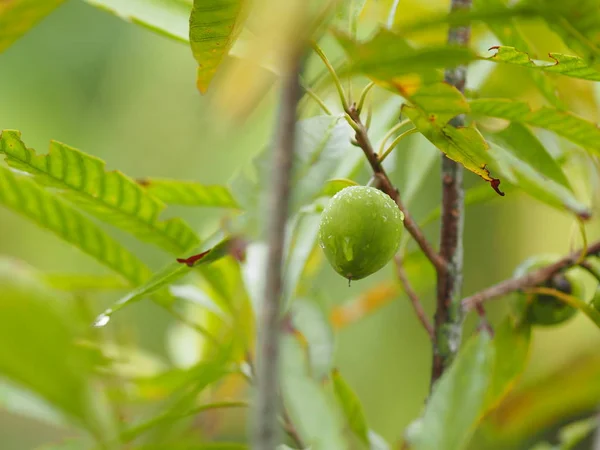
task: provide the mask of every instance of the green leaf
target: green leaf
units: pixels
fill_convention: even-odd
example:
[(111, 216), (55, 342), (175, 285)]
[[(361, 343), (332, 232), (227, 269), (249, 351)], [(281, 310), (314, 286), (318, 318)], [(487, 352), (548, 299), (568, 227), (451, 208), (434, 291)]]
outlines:
[(333, 362), (335, 341), (334, 332), (328, 319), (324, 313), (316, 303), (307, 300), (297, 299), (292, 305), (291, 311), (293, 324), (302, 335), (307, 342), (309, 361), (312, 375), (317, 380), (322, 379), (330, 373)]
[(56, 8), (63, 3), (64, 0), (8, 0), (0, 3), (0, 53), (9, 47), (13, 42), (26, 33), (41, 20)]
[[(519, 123), (511, 123), (509, 126), (502, 130), (493, 134), (494, 138), (499, 142), (512, 149), (514, 155), (537, 170), (546, 177), (552, 180), (566, 188), (570, 191), (572, 191), (570, 184), (559, 164), (553, 158), (544, 146), (530, 129)], [(515, 152), (518, 148), (518, 153)]]
[(338, 416), (332, 408), (332, 404), (322, 387), (308, 375), (305, 353), (298, 340), (292, 335), (283, 335), (281, 344), (282, 366), (281, 388), (284, 401), (291, 419), (296, 426), (299, 433), (306, 445), (316, 450), (337, 449), (347, 448), (342, 437), (342, 427)]
[(437, 383), (428, 402), (418, 431), (411, 439), (411, 448), (415, 450), (438, 450), (444, 448), (456, 450), (464, 449), (468, 443), (475, 424), (484, 405), (484, 398), (492, 376), (494, 357), (494, 348), (487, 333), (481, 332), (466, 343), (451, 366)]
[[(169, 425), (176, 421), (186, 418), (198, 415), (203, 412), (214, 410), (230, 408), (244, 408), (248, 406), (247, 402), (239, 401), (225, 401), (210, 403), (191, 408), (185, 411), (168, 411), (160, 415), (140, 424), (130, 428), (121, 434), (122, 441), (129, 442), (152, 429), (160, 426)], [(224, 374), (218, 373), (218, 379)]]
[(359, 185), (355, 181), (347, 179), (342, 178), (336, 179), (328, 180), (320, 194), (322, 195), (332, 197), (338, 192), (347, 187)]
[(152, 178), (138, 181), (150, 194), (168, 204), (173, 204), (200, 207), (212, 207), (239, 208), (228, 188), (224, 186), (214, 185), (204, 185), (196, 182), (168, 179), (162, 179)]
[(285, 260), (285, 275), (286, 283), (284, 287), (284, 304), (286, 308), (297, 293), (301, 278), (309, 258), (316, 246), (320, 222), (320, 214), (299, 213), (293, 221), (293, 225), (292, 232), (293, 238), (287, 248), (287, 254)]
[(229, 51), (240, 32), (247, 13), (246, 0), (194, 0), (193, 8), (191, 13), (189, 31), (189, 38), (193, 54), (198, 63), (197, 86), (201, 93), (205, 93), (220, 64)]
[[(109, 308), (96, 318), (95, 326), (103, 326), (107, 324), (113, 314), (117, 311), (158, 291), (168, 285), (188, 274), (193, 268), (214, 262), (223, 257), (229, 254), (232, 238), (226, 238), (212, 248), (203, 251), (197, 255), (186, 260), (179, 260), (168, 265), (154, 274), (142, 284), (116, 302)], [(195, 259), (194, 263), (188, 260)]]
[(0, 343), (0, 376), (34, 392), (68, 417), (73, 422), (88, 429), (102, 443), (115, 438), (114, 419), (102, 390), (91, 382), (94, 365), (85, 348), (75, 344), (79, 336), (77, 330), (81, 324), (69, 298), (62, 297), (39, 281), (32, 271), (22, 264), (16, 265), (5, 260), (0, 260), (0, 284), (2, 291), (0, 298)]
[(182, 42), (188, 42), (189, 17), (192, 6), (192, 0), (129, 0), (125, 1), (119, 0), (84, 0), (88, 3), (113, 14), (125, 20), (142, 26), (155, 32)]
[(89, 219), (77, 211), (73, 207), (57, 198), (55, 194), (46, 190), (29, 178), (17, 176), (5, 167), (0, 167), (0, 203), (47, 229), (116, 272), (133, 284), (139, 284), (148, 278), (151, 274), (150, 270), (136, 257)]
[(515, 326), (510, 318), (506, 318), (499, 327), (496, 328), (493, 343), (495, 350), (495, 358), (493, 371), (489, 386), (485, 397), (485, 409), (491, 409), (502, 399), (515, 383), (520, 375), (525, 371), (528, 360), (531, 336), (531, 328), (526, 325)]
[(503, 178), (507, 180), (512, 184), (530, 195), (534, 198), (560, 210), (566, 209), (583, 219), (588, 219), (592, 216), (589, 208), (578, 200), (570, 190), (548, 178), (539, 172), (532, 166), (522, 161), (515, 155), (519, 155), (520, 148), (506, 146), (502, 147), (490, 141), (490, 152), (493, 156), (497, 170)]
[(571, 141), (596, 154), (600, 154), (600, 130), (595, 124), (569, 112), (562, 111), (549, 107), (543, 107), (533, 111), (528, 104), (524, 102), (505, 99), (478, 99), (470, 101), (471, 112), (478, 115), (502, 118), (511, 121), (549, 130)]
[(331, 374), (335, 395), (343, 411), (350, 428), (353, 432), (364, 444), (369, 445), (369, 429), (363, 408), (358, 397), (336, 369)]
[(474, 52), (467, 47), (444, 45), (446, 46), (434, 46), (415, 49), (403, 38), (386, 29), (380, 29), (373, 38), (366, 42), (360, 43), (355, 41), (343, 33), (337, 31), (335, 34), (351, 61), (350, 71), (365, 74), (378, 80), (392, 81), (399, 76), (414, 73), (429, 75), (437, 69), (452, 67), (470, 62), (478, 58)]
[(155, 244), (171, 252), (178, 254), (186, 251), (198, 244), (199, 240), (193, 230), (183, 221), (177, 218), (161, 221), (159, 216), (165, 205), (149, 194), (133, 180), (118, 171), (106, 172), (104, 161), (55, 141), (51, 141), (49, 154), (37, 155), (33, 149), (27, 148), (20, 138), (22, 133), (12, 130), (4, 130), (0, 136), (0, 153), (6, 155), (6, 161), (10, 166), (34, 175), (39, 182), (62, 190), (64, 196), (100, 219), (132, 234), (141, 240)]
[(532, 5), (538, 10), (540, 15), (546, 20), (550, 28), (558, 34), (568, 46), (589, 61), (597, 60), (600, 56), (600, 13), (597, 0), (573, 0), (567, 3), (560, 0), (530, 0), (523, 3), (527, 5)]
[[(514, 18), (509, 17), (501, 22), (491, 21), (487, 21), (488, 27), (504, 45), (517, 48), (524, 52), (532, 53), (532, 49), (515, 22)], [(557, 95), (557, 87), (555, 82), (542, 70), (534, 71), (527, 72), (542, 94), (551, 105), (558, 108), (565, 108), (565, 106)], [(492, 7), (500, 10), (507, 7), (505, 0), (473, 0), (473, 9), (483, 11)]]
[(59, 273), (47, 273), (42, 275), (46, 283), (53, 288), (65, 291), (81, 292), (88, 291), (93, 292), (111, 290), (121, 290), (129, 288), (129, 284), (123, 281), (121, 277), (110, 275), (100, 276), (102, 275), (95, 275)]
[(586, 63), (584, 60), (577, 56), (566, 55), (558, 53), (548, 53), (549, 57), (554, 60), (554, 63), (533, 61), (527, 53), (508, 46), (496, 46), (489, 50), (496, 50), (496, 54), (487, 59), (491, 61), (517, 65), (533, 69), (541, 70), (549, 73), (553, 73), (586, 80), (596, 81), (600, 81), (600, 72)]
[(134, 450), (248, 450), (249, 448), (246, 444), (229, 442), (215, 442), (211, 443), (186, 443), (180, 444), (176, 443), (162, 444), (152, 444), (134, 448)]
[(573, 422), (561, 428), (559, 432), (560, 445), (559, 450), (571, 450), (596, 430), (600, 424), (598, 416), (592, 417)]
[(403, 93), (415, 106), (403, 105), (402, 113), (408, 117), (423, 135), (449, 158), (461, 164), (467, 169), (478, 175), (490, 183), (494, 190), (502, 195), (498, 189), (500, 180), (492, 177), (487, 167), (493, 160), (488, 152), (489, 148), (486, 142), (479, 132), (473, 125), (457, 128), (448, 123), (452, 117), (469, 112), (469, 106), (464, 96), (454, 87), (446, 83), (436, 83), (422, 87), (413, 94)]

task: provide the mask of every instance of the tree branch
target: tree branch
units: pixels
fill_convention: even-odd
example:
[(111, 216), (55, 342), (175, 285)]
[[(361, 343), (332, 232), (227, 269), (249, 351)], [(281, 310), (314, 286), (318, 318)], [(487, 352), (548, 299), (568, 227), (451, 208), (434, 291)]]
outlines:
[(435, 267), (437, 271), (443, 270), (445, 266), (443, 259), (437, 253), (427, 240), (421, 230), (418, 226), (401, 200), (398, 190), (394, 187), (373, 148), (366, 129), (361, 120), (360, 115), (354, 103), (346, 112), (356, 125), (355, 129), (356, 133), (355, 137), (357, 145), (362, 149), (378, 181), (378, 187), (392, 198), (396, 203), (404, 215), (404, 226), (417, 243), (423, 252)]
[(255, 450), (273, 450), (277, 444), (279, 405), (278, 393), (279, 351), (279, 339), (281, 324), (280, 304), (282, 289), (282, 265), (286, 223), (291, 189), (290, 182), (294, 149), (297, 105), (301, 95), (299, 76), (301, 69), (301, 54), (291, 56), (288, 71), (282, 78), (282, 89), (277, 140), (274, 148), (272, 172), (273, 176), (269, 202), (270, 208), (268, 230), (269, 248), (267, 258), (264, 297), (258, 330), (260, 331), (257, 365), (257, 410), (255, 416)]
[(420, 301), (409, 280), (404, 270), (402, 258), (398, 255), (395, 257), (396, 273), (406, 293), (419, 320), (431, 339), (435, 340), (435, 334), (434, 329), (427, 316)]
[[(560, 271), (576, 265), (584, 250), (580, 249), (552, 264), (532, 272), (528, 273), (521, 277), (517, 278), (508, 279), (470, 296), (462, 300), (461, 304), (464, 311), (468, 311), (490, 300), (504, 296), (515, 291), (533, 287), (543, 283), (549, 279), (556, 273)], [(588, 246), (587, 255), (596, 255), (600, 254), (600, 240)]]
[[(462, 283), (463, 259), (464, 196), (462, 166), (442, 154), (442, 204), (440, 246), (440, 255), (446, 263), (445, 270), (438, 271), (437, 290), (437, 304), (435, 316), (436, 339), (434, 344), (431, 383), (431, 387), (450, 364), (460, 345), (462, 330), (463, 315), (459, 300)], [(445, 71), (445, 81), (463, 92), (466, 81), (466, 66), (459, 66)], [(449, 29), (448, 44), (467, 46), (470, 38), (470, 27), (457, 27)], [(452, 0), (451, 11), (471, 8), (471, 0)], [(464, 116), (460, 115), (449, 121), (455, 127), (464, 126)]]

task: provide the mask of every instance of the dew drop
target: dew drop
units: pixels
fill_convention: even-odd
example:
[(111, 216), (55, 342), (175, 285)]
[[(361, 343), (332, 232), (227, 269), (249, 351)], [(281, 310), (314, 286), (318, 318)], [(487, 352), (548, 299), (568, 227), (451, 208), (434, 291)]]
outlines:
[(105, 326), (109, 323), (110, 319), (110, 311), (107, 311), (97, 317), (93, 324), (93, 327), (100, 328)]

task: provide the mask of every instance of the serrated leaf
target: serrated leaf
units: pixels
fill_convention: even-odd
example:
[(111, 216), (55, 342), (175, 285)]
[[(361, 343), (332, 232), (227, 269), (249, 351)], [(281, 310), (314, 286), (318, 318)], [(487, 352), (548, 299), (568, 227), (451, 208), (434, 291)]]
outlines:
[(195, 233), (185, 222), (178, 218), (163, 221), (158, 218), (165, 205), (146, 192), (133, 180), (118, 171), (105, 172), (105, 162), (78, 150), (55, 141), (51, 141), (49, 154), (38, 156), (33, 149), (27, 148), (21, 139), (21, 132), (13, 130), (4, 130), (0, 136), (0, 153), (4, 154), (6, 161), (10, 166), (31, 174), (41, 183), (62, 190), (66, 198), (100, 219), (132, 234), (141, 240), (155, 244), (168, 251), (178, 254), (186, 251), (198, 244), (199, 240)]
[(550, 28), (558, 34), (568, 46), (589, 61), (597, 60), (600, 56), (600, 13), (597, 0), (572, 0), (567, 3), (560, 0), (530, 0), (523, 3), (527, 6), (531, 5), (538, 10), (540, 15), (546, 20)]
[(331, 376), (335, 394), (351, 430), (365, 445), (369, 445), (369, 430), (365, 414), (361, 402), (356, 394), (337, 370), (334, 370)]
[(8, 0), (0, 3), (0, 53), (7, 48), (17, 39), (26, 33), (41, 20), (64, 2), (64, 0)]
[(307, 366), (304, 351), (296, 337), (289, 334), (282, 336), (281, 346), (282, 364), (281, 389), (285, 405), (292, 421), (306, 445), (316, 450), (337, 449), (347, 448), (342, 437), (341, 423), (321, 385), (311, 378), (307, 372)]
[(201, 93), (205, 93), (220, 64), (232, 46), (240, 32), (247, 12), (246, 0), (194, 0), (193, 8), (190, 17), (189, 38), (193, 54), (198, 63), (197, 86)]
[(589, 208), (578, 200), (570, 190), (548, 178), (541, 174), (537, 169), (518, 158), (520, 149), (509, 146), (503, 147), (496, 144), (490, 140), (490, 152), (493, 156), (497, 172), (501, 173), (502, 177), (512, 184), (530, 195), (534, 198), (560, 210), (565, 209), (575, 214), (582, 219), (588, 219), (592, 216)]
[(84, 348), (75, 343), (80, 336), (77, 330), (81, 324), (69, 298), (63, 297), (40, 282), (32, 271), (22, 264), (18, 265), (2, 260), (0, 264), (0, 284), (2, 291), (0, 298), (0, 342), (0, 376), (30, 390), (67, 416), (71, 422), (86, 428), (101, 442), (108, 442), (115, 438), (115, 422), (103, 391), (91, 381), (95, 369), (93, 361)]
[(239, 208), (228, 188), (224, 186), (216, 185), (205, 185), (192, 181), (188, 181), (169, 179), (150, 178), (137, 181), (137, 182), (155, 197), (168, 204), (202, 207), (212, 207)]
[[(528, 53), (532, 52), (532, 49), (521, 31), (516, 24), (514, 18), (509, 17), (502, 22), (490, 21), (485, 22), (487, 26), (504, 45), (511, 46)], [(542, 94), (551, 105), (558, 108), (565, 108), (565, 106), (557, 95), (557, 87), (553, 80), (544, 72), (535, 70), (527, 72)], [(507, 7), (505, 0), (473, 0), (473, 9), (476, 11), (484, 11), (491, 7), (500, 10)]]
[(498, 328), (496, 328), (493, 343), (495, 350), (495, 360), (491, 380), (485, 397), (485, 409), (488, 410), (494, 407), (504, 397), (524, 371), (528, 361), (531, 333), (531, 328), (527, 325), (523, 325), (515, 326), (510, 318), (506, 318)]
[(129, 0), (125, 1), (119, 0), (84, 0), (88, 3), (113, 14), (129, 22), (140, 25), (150, 30), (177, 40), (183, 42), (188, 42), (188, 37), (189, 17), (192, 6), (192, 0)]
[(147, 266), (89, 219), (77, 211), (70, 205), (62, 201), (53, 193), (46, 190), (29, 178), (17, 176), (5, 167), (0, 167), (0, 203), (47, 229), (116, 272), (133, 284), (139, 284), (149, 277), (151, 273)]
[(230, 250), (230, 246), (232, 242), (232, 238), (226, 238), (213, 247), (198, 254), (198, 258), (194, 257), (194, 262), (187, 263), (183, 260), (179, 260), (168, 265), (153, 274), (150, 278), (113, 304), (113, 305), (102, 313), (95, 321), (95, 326), (103, 326), (107, 324), (113, 314), (117, 311), (158, 291), (168, 285), (188, 274), (193, 268), (214, 262), (228, 254)]
[(366, 42), (359, 43), (340, 31), (334, 34), (351, 60), (350, 72), (366, 74), (376, 79), (391, 82), (400, 76), (414, 73), (423, 74), (427, 77), (431, 77), (433, 72), (439, 69), (461, 65), (477, 59), (477, 55), (467, 47), (445, 45), (426, 47), (417, 49), (412, 47), (404, 38), (387, 29), (379, 29), (372, 39)]
[(498, 46), (490, 48), (497, 53), (487, 59), (492, 61), (517, 65), (533, 69), (541, 70), (549, 73), (553, 73), (586, 80), (596, 81), (600, 81), (600, 72), (586, 63), (583, 59), (577, 56), (567, 55), (549, 52), (548, 56), (555, 62), (533, 61), (527, 53), (508, 46)]
[(494, 348), (488, 333), (482, 332), (470, 339), (459, 353), (452, 365), (439, 380), (435, 386), (428, 402), (418, 431), (411, 439), (411, 448), (415, 450), (438, 450), (444, 448), (456, 450), (464, 449), (468, 443), (475, 424), (483, 407), (485, 394), (490, 382), (492, 375), (494, 356)]
[(478, 115), (502, 118), (511, 121), (549, 130), (571, 141), (596, 154), (600, 154), (600, 130), (597, 125), (574, 114), (549, 107), (543, 107), (533, 111), (528, 104), (524, 102), (505, 99), (478, 99), (470, 101), (471, 112)]
[(439, 122), (434, 114), (427, 117), (414, 107), (406, 105), (401, 111), (410, 119), (418, 130), (431, 142), (449, 158), (461, 164), (467, 169), (478, 175), (484, 180), (489, 182), (494, 190), (503, 195), (498, 189), (499, 180), (491, 176), (487, 166), (493, 159), (489, 152), (489, 146), (477, 129), (472, 126), (457, 128), (447, 123)]

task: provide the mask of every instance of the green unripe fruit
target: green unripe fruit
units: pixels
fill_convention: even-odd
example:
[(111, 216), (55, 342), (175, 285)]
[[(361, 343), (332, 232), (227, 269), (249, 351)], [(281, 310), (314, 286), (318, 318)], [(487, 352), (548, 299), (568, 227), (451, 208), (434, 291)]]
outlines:
[(350, 280), (358, 280), (370, 275), (384, 267), (394, 255), (398, 248), (403, 226), (403, 215), (394, 201), (386, 194), (375, 188), (363, 186), (351, 186), (340, 191), (332, 198), (322, 214), (319, 233), (320, 245), (333, 268), (341, 275)]
[[(559, 324), (573, 317), (577, 309), (551, 295), (517, 293), (514, 305), (520, 317), (530, 324), (548, 326)], [(583, 283), (572, 269), (564, 273), (557, 273), (540, 286), (555, 289), (566, 294), (579, 298), (583, 298), (584, 290)], [(515, 277), (519, 277), (558, 261), (559, 257), (550, 255), (537, 255), (526, 260), (515, 270)]]

